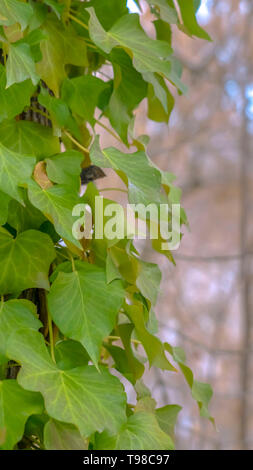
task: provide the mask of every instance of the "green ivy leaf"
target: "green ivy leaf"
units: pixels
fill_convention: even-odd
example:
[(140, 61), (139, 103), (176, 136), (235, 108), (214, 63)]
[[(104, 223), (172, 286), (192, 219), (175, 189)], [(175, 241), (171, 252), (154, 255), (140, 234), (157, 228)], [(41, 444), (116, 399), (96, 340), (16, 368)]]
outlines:
[(78, 192), (80, 188), (80, 180), (81, 164), (84, 158), (80, 152), (74, 150), (70, 150), (56, 155), (50, 158), (46, 159), (47, 169), (46, 167), (47, 174), (49, 178), (52, 182), (65, 185), (70, 187), (72, 191)]
[(134, 324), (138, 339), (140, 340), (143, 346), (148, 357), (149, 362), (150, 366), (155, 366), (160, 368), (163, 370), (176, 371), (172, 364), (168, 361), (164, 351), (164, 347), (161, 341), (155, 336), (150, 333), (147, 329), (145, 325), (143, 313), (141, 304), (137, 305), (126, 305), (125, 310), (127, 314), (133, 323)]
[(125, 421), (125, 413), (126, 397), (121, 384), (117, 378), (113, 376), (104, 367), (98, 372), (94, 366), (77, 367), (70, 370), (64, 370), (58, 369), (49, 356), (43, 337), (40, 333), (24, 329), (18, 331), (10, 337), (8, 349), (8, 356), (21, 362), (22, 368), (18, 375), (18, 381), (21, 386), (28, 390), (41, 392), (44, 398), (47, 412), (52, 418), (77, 426), (82, 436), (87, 437), (97, 430), (101, 432), (105, 429), (111, 434), (117, 432)]
[(56, 15), (58, 19), (61, 19), (62, 14), (64, 10), (64, 5), (57, 2), (58, 1), (52, 0), (44, 0), (44, 3), (49, 6)]
[(6, 119), (10, 119), (22, 112), (25, 106), (29, 105), (30, 101), (30, 98), (34, 91), (34, 86), (30, 80), (27, 80), (21, 83), (15, 84), (6, 89), (6, 75), (4, 66), (0, 63), (0, 100), (1, 104), (0, 111), (0, 122)]
[(213, 394), (212, 387), (208, 384), (199, 382), (194, 379), (193, 373), (189, 367), (185, 363), (186, 359), (184, 351), (179, 347), (173, 347), (169, 344), (165, 342), (165, 349), (171, 354), (173, 358), (178, 364), (192, 392), (193, 398), (197, 401), (200, 411), (200, 415), (207, 418), (214, 424), (215, 424), (214, 418), (210, 414), (208, 410), (208, 406)]
[(85, 41), (79, 36), (75, 32), (71, 25), (64, 28), (59, 20), (50, 18), (43, 26), (43, 30), (46, 34), (48, 38), (41, 42), (42, 60), (37, 65), (37, 71), (42, 79), (46, 82), (47, 86), (53, 91), (56, 97), (59, 97), (59, 89), (62, 82), (66, 76), (65, 65), (68, 64), (72, 64), (78, 66), (84, 66), (88, 65)]
[(110, 55), (110, 60), (112, 60), (114, 73), (113, 91), (110, 98), (106, 112), (110, 120), (112, 127), (116, 130), (123, 141), (127, 144), (128, 130), (133, 115), (133, 111), (144, 98), (146, 95), (147, 89), (147, 85), (140, 74), (134, 68), (131, 60), (128, 54), (123, 50), (115, 48)]
[(182, 30), (190, 35), (198, 37), (210, 41), (211, 39), (207, 32), (202, 29), (199, 25), (196, 19), (196, 13), (195, 15), (196, 9), (195, 0), (177, 0), (180, 10), (182, 18), (183, 24)]
[[(126, 367), (122, 368), (117, 368), (131, 383), (135, 384), (137, 380), (138, 380), (143, 376), (145, 369), (144, 365), (138, 360), (134, 354), (131, 341), (132, 335), (134, 328), (133, 324), (126, 323), (118, 325), (117, 330), (119, 333), (122, 343), (124, 347), (124, 351), (126, 359)], [(117, 366), (117, 360), (116, 363)]]
[(162, 274), (157, 264), (145, 262), (139, 259), (138, 261), (140, 269), (138, 275), (136, 282), (137, 287), (139, 288), (144, 297), (150, 300), (152, 306), (155, 306), (159, 292), (159, 288), (161, 280)]
[(70, 424), (64, 423), (50, 419), (46, 424), (44, 430), (44, 443), (47, 450), (87, 450), (87, 441), (84, 440), (76, 427)]
[(6, 356), (6, 344), (9, 337), (13, 332), (21, 328), (25, 327), (29, 328), (38, 329), (42, 326), (41, 322), (37, 319), (36, 314), (36, 308), (34, 304), (27, 300), (23, 299), (18, 300), (14, 299), (5, 302), (1, 300), (0, 307), (0, 363), (6, 363), (8, 360)]
[(106, 30), (110, 29), (115, 22), (122, 16), (129, 12), (127, 8), (126, 2), (121, 0), (110, 0), (110, 3), (106, 0), (92, 0), (92, 4), (96, 12), (97, 16)]
[(10, 149), (26, 156), (29, 155), (35, 156), (39, 160), (50, 156), (60, 152), (60, 145), (58, 137), (53, 136), (52, 129), (46, 127), (34, 122), (25, 121), (21, 120), (17, 121), (13, 119), (13, 120), (3, 122), (0, 126), (0, 139), (1, 143)]
[(0, 211), (0, 225), (4, 225), (6, 222), (8, 218), (8, 208), (10, 200), (10, 198), (7, 194), (0, 191), (0, 198), (1, 202)]
[(5, 193), (17, 200), (17, 201), (22, 202), (22, 196), (19, 190), (19, 186), (27, 183), (32, 174), (33, 168), (35, 164), (35, 159), (26, 155), (23, 155), (7, 148), (0, 142), (0, 189)]
[(173, 437), (174, 435), (174, 428), (176, 424), (177, 420), (178, 414), (182, 409), (182, 407), (178, 405), (167, 405), (160, 408), (156, 409), (155, 413), (160, 427), (165, 433)]
[(123, 172), (128, 177), (129, 195), (129, 202), (135, 204), (140, 203), (147, 205), (152, 202), (161, 202), (161, 179), (160, 172), (153, 166), (144, 152), (140, 151), (130, 154), (126, 154), (117, 149), (112, 147), (102, 150), (100, 149), (98, 136), (97, 135), (90, 151), (90, 158), (94, 164), (103, 168), (112, 168), (117, 171)]
[(78, 240), (75, 239), (72, 233), (72, 227), (75, 219), (72, 215), (73, 207), (80, 202), (80, 200), (75, 192), (71, 192), (68, 186), (60, 185), (55, 185), (47, 189), (41, 189), (39, 185), (32, 181), (30, 181), (28, 189), (28, 195), (32, 204), (38, 209), (54, 224), (56, 232), (64, 239), (69, 241), (79, 248), (80, 248), (80, 244)]
[(164, 80), (159, 76), (155, 74), (146, 74), (145, 76), (146, 80), (150, 82), (148, 86), (148, 117), (153, 120), (157, 122), (164, 122), (168, 123), (170, 115), (173, 109), (174, 105), (174, 97), (170, 92)]
[(156, 7), (160, 14), (161, 19), (162, 19), (166, 22), (173, 24), (176, 24), (178, 21), (178, 17), (177, 12), (173, 3), (173, 2), (166, 0), (147, 0), (148, 4), (153, 7), (154, 6)]
[(0, 9), (1, 13), (0, 16), (0, 24), (5, 26), (9, 26), (19, 22), (22, 31), (27, 27), (32, 16), (33, 10), (31, 6), (26, 3), (15, 0), (0, 0)]
[(109, 31), (105, 31), (97, 18), (93, 8), (89, 8), (90, 17), (89, 26), (90, 35), (95, 44), (106, 53), (109, 54), (114, 47), (119, 46), (124, 48), (126, 52), (130, 54), (133, 58), (133, 64), (137, 71), (143, 74), (149, 72), (158, 73), (170, 80), (184, 93), (185, 88), (181, 82), (179, 77), (173, 72), (170, 61), (172, 50), (170, 46), (167, 42), (158, 40), (153, 40), (147, 36), (141, 27), (139, 21), (139, 15), (135, 14), (125, 15), (118, 20)]
[(19, 233), (27, 230), (32, 229), (38, 230), (45, 221), (46, 219), (43, 214), (32, 205), (29, 200), (27, 196), (27, 191), (23, 189), (22, 192), (22, 200), (24, 201), (24, 205), (20, 203), (13, 199), (10, 201), (9, 206), (8, 222), (10, 226), (14, 228)]
[(30, 78), (34, 86), (37, 84), (40, 78), (36, 72), (34, 58), (29, 44), (23, 42), (19, 42), (14, 44), (10, 45), (8, 57), (6, 65), (6, 75), (7, 81), (6, 86), (7, 88), (16, 83), (22, 82)]
[[(29, 230), (18, 235), (15, 240), (7, 231), (0, 233), (0, 255), (2, 266), (2, 273), (0, 281), (0, 294), (18, 293), (25, 289), (35, 287), (49, 289), (48, 276), (49, 267), (55, 256), (55, 251), (51, 240), (48, 235), (34, 230)], [(43, 246), (43, 256), (41, 256), (41, 250)]]
[(62, 129), (66, 129), (70, 131), (77, 139), (82, 140), (80, 130), (76, 121), (73, 117), (66, 102), (61, 99), (53, 97), (46, 91), (42, 91), (45, 89), (42, 89), (38, 97), (40, 104), (44, 106), (48, 110), (50, 114), (50, 118), (54, 129), (54, 135), (61, 136), (62, 134)]
[[(81, 342), (89, 354), (94, 364), (98, 365), (99, 354), (103, 339), (110, 333), (115, 324), (117, 314), (124, 300), (124, 291), (120, 281), (114, 281), (107, 285), (105, 271), (102, 269), (84, 262), (75, 262), (75, 271), (71, 273), (60, 272), (52, 285), (48, 298), (49, 308), (54, 321), (65, 336)], [(92, 294), (96, 292), (95, 296)]]
[(94, 76), (86, 75), (71, 79), (65, 79), (62, 86), (62, 98), (69, 106), (73, 113), (75, 113), (82, 117), (84, 120), (94, 124), (94, 115), (95, 109), (98, 104), (99, 97), (103, 91), (107, 88), (107, 84), (102, 80)]
[(174, 445), (170, 437), (161, 430), (155, 417), (152, 413), (142, 412), (138, 412), (128, 418), (128, 422), (122, 428), (118, 435), (112, 436), (105, 432), (96, 437), (95, 445), (95, 449), (112, 450), (170, 450), (174, 449)]
[(57, 365), (61, 369), (66, 370), (85, 365), (88, 365), (89, 360), (90, 360), (89, 356), (86, 351), (80, 343), (76, 341), (70, 340), (62, 340), (56, 344), (55, 349), (55, 357)]
[(26, 421), (32, 414), (41, 413), (43, 410), (43, 401), (40, 394), (31, 392), (25, 390), (18, 384), (16, 380), (5, 380), (0, 382), (0, 431), (4, 429), (4, 434), (5, 438), (3, 444), (0, 443), (0, 449), (5, 450), (11, 450), (18, 441), (22, 439)]

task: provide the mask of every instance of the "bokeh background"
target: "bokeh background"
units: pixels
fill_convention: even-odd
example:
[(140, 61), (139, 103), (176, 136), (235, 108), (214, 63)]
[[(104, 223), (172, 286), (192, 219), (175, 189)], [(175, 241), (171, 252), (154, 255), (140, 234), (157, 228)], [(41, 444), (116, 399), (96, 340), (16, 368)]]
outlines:
[[(174, 173), (182, 190), (182, 203), (186, 210), (190, 225), (190, 232), (186, 228), (180, 248), (175, 254), (176, 268), (164, 257), (152, 252), (149, 240), (139, 246), (145, 260), (159, 263), (163, 276), (160, 295), (156, 310), (160, 326), (160, 337), (175, 346), (183, 347), (187, 355), (188, 363), (193, 370), (197, 380), (211, 383), (214, 393), (210, 409), (216, 421), (217, 429), (198, 415), (198, 410), (181, 375), (156, 370), (146, 376), (146, 382), (160, 406), (169, 403), (177, 403), (183, 406), (176, 429), (176, 443), (178, 449), (253, 449), (253, 336), (252, 327), (253, 291), (251, 287), (253, 276), (253, 230), (252, 213), (253, 191), (253, 162), (252, 158), (253, 136), (253, 0), (202, 0), (197, 18), (214, 40), (210, 43), (187, 37), (174, 28), (173, 45), (175, 54), (184, 65), (183, 80), (189, 88), (188, 95), (181, 97), (175, 96), (176, 102), (168, 126), (147, 120), (145, 111), (146, 103), (142, 103), (136, 115), (136, 133), (151, 135), (148, 152), (153, 161), (163, 169)], [(143, 11), (142, 20), (143, 26), (153, 35), (152, 18), (142, 0)], [(118, 186), (117, 178), (110, 174), (97, 185), (102, 188)], [(104, 145), (119, 145), (106, 132), (103, 137)], [(120, 201), (119, 192), (107, 192), (106, 196)], [(133, 0), (127, 4), (132, 11), (136, 9)]]

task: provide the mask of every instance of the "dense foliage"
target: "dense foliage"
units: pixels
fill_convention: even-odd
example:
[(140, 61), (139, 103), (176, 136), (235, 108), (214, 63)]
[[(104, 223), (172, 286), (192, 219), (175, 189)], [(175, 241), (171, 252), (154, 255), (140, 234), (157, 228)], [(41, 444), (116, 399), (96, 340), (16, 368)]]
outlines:
[[(193, 0), (147, 0), (152, 12), (156, 39), (151, 39), (141, 26), (139, 15), (130, 13), (124, 0), (44, 0), (40, 1), (0, 0), (0, 41), (1, 53), (0, 76), (0, 241), (1, 267), (0, 290), (0, 449), (9, 449), (173, 449), (173, 427), (181, 407), (172, 403), (159, 409), (142, 379), (146, 367), (159, 367), (172, 377), (177, 369), (182, 371), (203, 416), (212, 420), (207, 409), (212, 393), (210, 387), (195, 380), (181, 349), (160, 341), (157, 336), (157, 324), (154, 312), (161, 276), (158, 266), (141, 260), (131, 238), (120, 239), (97, 238), (76, 240), (71, 229), (76, 218), (72, 214), (73, 207), (80, 203), (88, 203), (94, 212), (95, 197), (99, 194), (93, 179), (102, 174), (100, 167), (113, 169), (124, 182), (130, 203), (180, 202), (180, 191), (173, 185), (174, 175), (161, 171), (152, 165), (146, 153), (147, 136), (136, 136), (134, 132), (134, 111), (143, 99), (147, 99), (148, 118), (167, 123), (174, 104), (172, 88), (181, 94), (186, 90), (180, 78), (182, 68), (173, 55), (171, 44), (171, 24), (190, 36), (209, 39), (207, 34), (197, 23), (195, 14), (200, 2)], [(126, 148), (126, 153), (113, 147), (101, 149), (97, 132), (103, 128)], [(136, 393), (137, 405), (129, 404), (121, 379), (129, 381)], [(85, 194), (80, 196), (80, 177), (81, 167), (83, 181), (90, 170)], [(152, 241), (154, 250), (161, 252), (162, 237)], [(186, 214), (181, 210), (181, 223), (187, 223)], [(162, 252), (173, 262), (172, 254), (168, 250)], [(108, 127), (100, 120), (107, 117)], [(111, 201), (103, 198), (104, 207)]]

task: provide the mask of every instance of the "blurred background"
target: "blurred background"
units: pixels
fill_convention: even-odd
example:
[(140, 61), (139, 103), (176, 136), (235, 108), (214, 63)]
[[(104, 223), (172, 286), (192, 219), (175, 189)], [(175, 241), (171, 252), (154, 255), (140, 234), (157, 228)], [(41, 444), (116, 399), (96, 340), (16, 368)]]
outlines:
[[(184, 229), (184, 236), (179, 250), (175, 252), (176, 268), (164, 257), (152, 252), (149, 240), (141, 244), (142, 257), (146, 260), (158, 263), (163, 274), (160, 297), (156, 309), (160, 327), (160, 337), (175, 346), (182, 346), (187, 355), (188, 364), (193, 370), (197, 380), (211, 383), (214, 393), (210, 409), (216, 421), (217, 432), (208, 421), (199, 417), (197, 406), (193, 400), (181, 374), (172, 374), (156, 370), (146, 375), (146, 382), (160, 406), (169, 403), (176, 403), (183, 406), (176, 430), (176, 444), (178, 449), (253, 449), (253, 330), (252, 326), (253, 292), (251, 288), (253, 276), (253, 228), (252, 213), (253, 191), (253, 162), (252, 158), (253, 136), (253, 0), (202, 0), (198, 13), (198, 19), (214, 40), (210, 43), (197, 39), (191, 39), (173, 28), (173, 45), (176, 55), (184, 65), (183, 81), (188, 87), (188, 95), (181, 97), (175, 96), (176, 102), (168, 125), (151, 122), (146, 117), (146, 102), (142, 103), (136, 117), (136, 135), (147, 134), (151, 136), (148, 152), (152, 160), (164, 170), (174, 173), (177, 177), (176, 184), (182, 188), (182, 204), (188, 215), (190, 230)], [(117, 186), (116, 176), (109, 175), (97, 185), (102, 188)], [(142, 0), (143, 12), (142, 21), (144, 28), (150, 28), (151, 16)], [(107, 134), (103, 135), (104, 145), (118, 145), (113, 138)], [(119, 200), (122, 193), (108, 192), (105, 196)], [(136, 8), (133, 1), (128, 2), (129, 7), (133, 12)]]

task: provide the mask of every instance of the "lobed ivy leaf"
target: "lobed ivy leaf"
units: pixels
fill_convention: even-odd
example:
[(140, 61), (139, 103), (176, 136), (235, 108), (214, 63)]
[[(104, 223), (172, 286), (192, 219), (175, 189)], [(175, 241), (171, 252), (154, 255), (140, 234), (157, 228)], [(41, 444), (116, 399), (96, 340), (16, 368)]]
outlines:
[(78, 192), (80, 188), (80, 180), (81, 164), (83, 160), (83, 155), (79, 152), (74, 150), (70, 150), (53, 156), (50, 158), (46, 159), (46, 168), (47, 174), (50, 180), (55, 183), (62, 184), (65, 186), (69, 186), (70, 190)]
[(180, 91), (184, 92), (185, 88), (181, 81), (179, 76), (173, 70), (171, 63), (172, 50), (170, 46), (167, 42), (149, 38), (140, 26), (138, 14), (125, 15), (118, 20), (109, 31), (105, 31), (97, 18), (93, 8), (89, 8), (90, 17), (89, 26), (90, 35), (95, 44), (106, 53), (109, 54), (114, 47), (119, 46), (123, 48), (133, 59), (133, 64), (137, 71), (143, 74), (149, 72), (158, 73), (165, 77), (176, 85)]
[(22, 439), (26, 421), (33, 414), (42, 413), (44, 407), (42, 398), (40, 394), (25, 390), (18, 384), (16, 380), (5, 380), (0, 382), (0, 432), (4, 429), (4, 438), (3, 443), (0, 443), (0, 450), (12, 450), (15, 444)]
[(109, 100), (108, 107), (106, 114), (109, 118), (111, 125), (118, 133), (124, 143), (128, 144), (128, 130), (131, 120), (133, 117), (133, 111), (146, 96), (147, 90), (147, 85), (140, 73), (136, 71), (128, 54), (122, 49), (114, 48), (109, 57), (113, 64), (114, 75), (113, 90)]
[(119, 334), (123, 344), (124, 348), (119, 347), (108, 343), (104, 343), (104, 347), (108, 350), (114, 361), (116, 369), (133, 384), (135, 384), (137, 380), (141, 378), (145, 370), (144, 366), (135, 356), (132, 349), (131, 344), (131, 336), (135, 325), (128, 323), (117, 325), (117, 331)]
[(178, 405), (167, 405), (162, 407), (155, 410), (155, 414), (159, 424), (160, 428), (167, 434), (173, 437), (174, 435), (174, 430), (177, 420), (179, 412), (182, 410), (182, 407)]
[(163, 370), (176, 371), (174, 367), (168, 360), (165, 354), (164, 346), (160, 340), (155, 336), (150, 333), (147, 329), (145, 325), (142, 305), (140, 303), (137, 305), (126, 305), (125, 308), (126, 313), (135, 326), (135, 330), (138, 338), (141, 342), (143, 346), (148, 357), (150, 367), (153, 366), (159, 367)]
[(19, 186), (27, 183), (31, 176), (35, 162), (34, 158), (11, 150), (6, 147), (0, 142), (0, 188), (2, 191), (18, 201), (21, 202), (23, 201), (21, 192), (19, 190)]
[(145, 262), (140, 259), (138, 260), (139, 266), (139, 271), (138, 276), (136, 280), (136, 284), (139, 289), (144, 297), (150, 300), (152, 306), (155, 306), (159, 292), (159, 288), (161, 280), (162, 274), (157, 264)]
[(23, 154), (24, 156), (31, 155), (40, 160), (60, 152), (60, 145), (58, 137), (53, 136), (52, 129), (34, 122), (20, 120), (16, 121), (14, 118), (13, 120), (6, 121), (0, 124), (0, 142), (7, 147), (15, 152)]
[[(20, 293), (22, 290), (35, 287), (49, 289), (48, 275), (49, 267), (55, 256), (53, 244), (48, 235), (35, 230), (28, 230), (18, 235), (15, 239), (6, 231), (0, 231), (0, 255), (2, 266), (2, 273), (0, 281), (0, 294)], [(41, 250), (43, 246), (43, 256), (41, 256)]]
[(84, 262), (76, 262), (74, 272), (60, 272), (53, 283), (48, 297), (48, 301), (50, 312), (54, 321), (64, 335), (81, 343), (85, 348), (96, 366), (98, 365), (99, 354), (103, 339), (109, 335), (115, 324), (117, 314), (124, 300), (124, 290), (121, 281), (113, 281), (108, 285), (106, 281), (106, 274), (104, 270), (100, 268)]
[(58, 19), (61, 19), (61, 17), (63, 13), (64, 9), (64, 5), (54, 0), (44, 0), (44, 3), (49, 6), (56, 15)]
[(49, 111), (54, 131), (54, 135), (58, 136), (62, 136), (62, 129), (66, 129), (70, 131), (77, 139), (82, 140), (80, 130), (78, 125), (76, 121), (73, 117), (66, 102), (59, 98), (56, 98), (50, 95), (46, 90), (42, 89), (38, 97), (39, 103), (43, 106)]
[(9, 225), (15, 229), (19, 233), (30, 229), (34, 229), (36, 230), (40, 229), (42, 224), (46, 221), (46, 219), (43, 214), (32, 205), (29, 200), (27, 196), (27, 192), (25, 189), (21, 189), (22, 194), (22, 198), (24, 202), (22, 204), (13, 199), (9, 203), (9, 212), (7, 220)]
[(0, 0), (0, 25), (9, 26), (19, 22), (22, 31), (27, 27), (33, 14), (33, 9), (29, 4), (15, 0)]
[(208, 384), (196, 381), (194, 378), (193, 372), (191, 370), (185, 363), (186, 359), (184, 351), (179, 347), (173, 347), (169, 344), (165, 342), (165, 349), (171, 354), (173, 358), (178, 364), (190, 388), (192, 393), (192, 397), (197, 401), (201, 416), (207, 418), (214, 424), (215, 424), (214, 418), (210, 414), (208, 409), (209, 403), (212, 397), (213, 393), (211, 386)]
[(21, 328), (29, 328), (38, 329), (42, 326), (41, 322), (37, 319), (36, 314), (36, 309), (35, 305), (31, 302), (27, 300), (23, 299), (13, 299), (8, 301), (1, 301), (0, 306), (0, 364), (6, 363), (8, 360), (6, 354), (6, 347), (7, 341), (10, 335), (15, 331)]
[(70, 79), (65, 79), (62, 86), (62, 98), (69, 106), (73, 113), (75, 113), (82, 117), (84, 120), (94, 124), (94, 115), (95, 109), (98, 104), (99, 97), (103, 91), (107, 88), (107, 84), (102, 80), (94, 76), (89, 75), (85, 75), (76, 78)]
[(61, 22), (55, 18), (50, 18), (43, 24), (43, 30), (48, 37), (41, 42), (42, 60), (37, 65), (37, 72), (47, 85), (54, 93), (56, 97), (59, 97), (60, 87), (62, 82), (66, 76), (65, 66), (68, 64), (72, 64), (78, 66), (84, 66), (88, 65), (86, 50), (86, 43), (81, 37), (77, 35), (71, 25), (66, 26), (63, 28)]
[(183, 23), (182, 30), (190, 35), (198, 37), (210, 41), (211, 39), (207, 32), (202, 29), (199, 25), (196, 19), (196, 10), (198, 6), (198, 5), (195, 0), (177, 0), (182, 18)]
[(31, 48), (29, 44), (24, 42), (19, 42), (10, 45), (8, 57), (6, 64), (6, 75), (7, 81), (6, 86), (7, 88), (16, 83), (22, 82), (30, 78), (33, 84), (33, 85), (37, 85), (40, 78), (35, 69), (35, 64), (34, 59)]
[(6, 119), (10, 119), (16, 116), (23, 111), (24, 107), (30, 104), (30, 98), (34, 91), (34, 86), (30, 79), (23, 82), (15, 84), (6, 89), (6, 74), (4, 66), (0, 63), (0, 100), (1, 104), (0, 111), (0, 122)]
[(136, 413), (129, 417), (127, 422), (116, 436), (111, 436), (106, 432), (105, 432), (97, 436), (95, 442), (95, 449), (98, 450), (171, 450), (175, 448), (171, 438), (163, 432), (158, 423), (155, 416), (151, 413), (141, 411)]
[(96, 14), (104, 28), (107, 30), (111, 28), (116, 21), (122, 16), (128, 13), (128, 8), (127, 10), (126, 2), (121, 0), (110, 0), (110, 3), (106, 0), (92, 0), (92, 6), (94, 7)]
[(172, 1), (164, 0), (147, 0), (148, 4), (152, 7), (154, 7), (155, 6), (162, 20), (171, 24), (176, 24), (178, 21), (178, 17), (176, 9)]
[(157, 122), (164, 122), (168, 123), (170, 115), (173, 109), (175, 100), (173, 96), (169, 90), (163, 78), (158, 75), (154, 74), (145, 74), (145, 79), (149, 82), (147, 95), (148, 99), (148, 117), (153, 120)]
[(77, 194), (70, 191), (68, 186), (60, 185), (55, 185), (47, 189), (42, 189), (38, 184), (33, 181), (30, 181), (28, 189), (28, 196), (32, 204), (44, 214), (54, 225), (56, 232), (64, 239), (68, 240), (77, 247), (80, 248), (80, 242), (72, 235), (72, 227), (75, 220), (72, 215), (73, 207), (80, 202)]
[(50, 417), (57, 420), (76, 425), (83, 437), (88, 437), (97, 430), (101, 432), (106, 429), (111, 434), (117, 432), (126, 420), (125, 413), (126, 397), (121, 384), (117, 378), (113, 376), (104, 367), (98, 372), (94, 366), (77, 367), (70, 370), (63, 370), (58, 368), (51, 359), (45, 345), (43, 336), (39, 333), (26, 329), (22, 329), (10, 336), (8, 347), (8, 356), (13, 359), (17, 359), (23, 365), (18, 375), (18, 383), (27, 390), (42, 392), (46, 409)]
[(123, 172), (127, 176), (128, 180), (129, 202), (135, 204), (141, 203), (147, 206), (150, 203), (155, 202), (157, 203), (161, 201), (161, 179), (160, 172), (153, 166), (144, 152), (140, 151), (130, 154), (126, 154), (117, 149), (112, 147), (101, 150), (99, 144), (99, 139), (97, 135), (96, 137), (90, 151), (90, 156), (91, 160), (94, 164), (103, 168), (112, 168), (117, 171)]
[(77, 428), (73, 425), (50, 419), (45, 425), (44, 432), (44, 442), (46, 450), (87, 450), (87, 440), (83, 439), (79, 432)]

